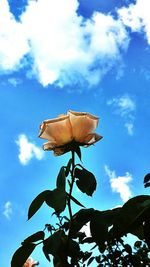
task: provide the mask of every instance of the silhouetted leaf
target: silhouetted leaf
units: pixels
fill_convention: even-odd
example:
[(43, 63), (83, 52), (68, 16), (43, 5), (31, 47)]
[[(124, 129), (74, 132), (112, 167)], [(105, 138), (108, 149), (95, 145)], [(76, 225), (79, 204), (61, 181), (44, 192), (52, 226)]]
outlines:
[(96, 257), (92, 257), (88, 260), (87, 265), (88, 266), (92, 263), (95, 258)]
[(150, 181), (150, 173), (146, 174), (148, 175), (145, 175), (144, 179), (144, 183), (146, 183)]
[(95, 177), (92, 173), (87, 170), (83, 168), (84, 169), (75, 168), (75, 176), (78, 180), (77, 179), (76, 183), (78, 187), (82, 192), (88, 194), (86, 195), (92, 196), (93, 193), (96, 189), (96, 185), (97, 185)]
[(115, 237), (119, 237), (122, 236), (127, 233), (132, 233), (134, 234), (144, 219), (145, 217), (145, 212), (150, 209), (150, 196), (146, 195), (142, 195), (132, 198), (125, 203), (121, 209), (115, 220), (113, 227), (111, 230), (114, 234)]
[(64, 211), (64, 210), (66, 206), (66, 200), (67, 196), (65, 191), (58, 188), (54, 189), (53, 191), (49, 191), (49, 192), (46, 196), (46, 204), (55, 210), (56, 213), (59, 214), (63, 211)]
[(75, 151), (78, 156), (80, 160), (82, 160), (81, 157), (81, 151), (80, 146), (76, 146), (75, 149)]
[(65, 173), (66, 178), (69, 174), (71, 167), (72, 163), (72, 159), (71, 158), (68, 162), (65, 172)]
[(56, 184), (57, 188), (61, 189), (65, 191), (66, 179), (65, 172), (65, 168), (63, 167), (62, 166), (57, 177), (57, 181)]
[(148, 183), (145, 183), (144, 187), (146, 187), (144, 188), (150, 187), (150, 182), (146, 182)]
[(39, 231), (35, 233), (25, 239), (22, 243), (22, 245), (26, 243), (30, 243), (35, 242), (40, 240), (44, 240), (45, 233), (43, 231)]
[(95, 211), (91, 219), (90, 224), (90, 229), (92, 237), (95, 242), (98, 246), (100, 250), (101, 253), (103, 253), (105, 249), (105, 241), (107, 240), (108, 236), (108, 225), (103, 219), (102, 215), (100, 211)]
[(43, 246), (43, 252), (46, 258), (50, 263), (50, 260), (51, 262), (50, 257), (47, 250), (46, 246)]
[(62, 238), (66, 237), (65, 236), (64, 232), (61, 230), (59, 230), (57, 231), (49, 237), (46, 239), (45, 239), (43, 243), (44, 243), (43, 249), (44, 253), (46, 256), (47, 259), (49, 257), (46, 255), (52, 254), (50, 255), (56, 256), (58, 255), (63, 243)]
[(42, 205), (46, 199), (46, 196), (49, 194), (50, 190), (46, 190), (44, 191), (37, 196), (32, 202), (29, 208), (28, 213), (28, 220), (37, 212)]
[(87, 237), (83, 239), (81, 243), (83, 244), (86, 243), (93, 243), (94, 241), (92, 237)]
[(26, 244), (18, 248), (14, 254), (11, 261), (11, 267), (22, 267), (26, 261), (33, 251), (36, 245), (31, 243), (27, 243), (29, 244)]
[(84, 225), (89, 221), (91, 220), (94, 210), (95, 209), (82, 209), (77, 212), (77, 213), (73, 215), (73, 219), (70, 230), (70, 236), (76, 236), (77, 233), (82, 227)]
[(134, 243), (134, 247), (140, 248), (142, 244), (142, 241), (137, 241)]
[(146, 244), (147, 243), (149, 250), (150, 248), (150, 219), (146, 219), (144, 223), (144, 227), (143, 225), (144, 231), (144, 236)]
[[(84, 208), (85, 208), (77, 199), (72, 196), (70, 196), (70, 199), (76, 203), (78, 205)], [(67, 194), (66, 192), (67, 196), (68, 198), (69, 196), (68, 192)]]

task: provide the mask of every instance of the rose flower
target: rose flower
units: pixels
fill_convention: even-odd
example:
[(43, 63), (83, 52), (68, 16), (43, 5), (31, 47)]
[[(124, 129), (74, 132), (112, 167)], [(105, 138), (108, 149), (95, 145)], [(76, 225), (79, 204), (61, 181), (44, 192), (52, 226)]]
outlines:
[(24, 263), (23, 267), (34, 267), (40, 264), (36, 261), (34, 261), (30, 256), (30, 259), (29, 257), (25, 263)]
[(58, 118), (43, 121), (40, 127), (41, 130), (39, 136), (39, 137), (47, 140), (49, 141), (43, 144), (43, 149), (46, 150), (53, 150), (55, 155), (58, 156), (63, 154), (69, 151), (74, 150), (79, 146), (82, 146), (87, 147), (95, 143), (101, 139), (102, 137), (94, 132), (97, 127), (99, 118), (88, 113), (82, 112), (68, 111), (67, 115), (59, 115)]

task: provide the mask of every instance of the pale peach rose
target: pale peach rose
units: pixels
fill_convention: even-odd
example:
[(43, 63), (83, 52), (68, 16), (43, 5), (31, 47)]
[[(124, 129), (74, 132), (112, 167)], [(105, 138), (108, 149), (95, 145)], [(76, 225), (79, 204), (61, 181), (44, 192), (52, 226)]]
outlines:
[(34, 261), (30, 256), (30, 259), (29, 257), (25, 263), (24, 263), (23, 267), (34, 267), (40, 264), (36, 261)]
[(59, 117), (54, 119), (46, 120), (40, 125), (40, 129), (41, 129), (39, 136), (41, 138), (46, 139), (49, 141), (43, 144), (43, 149), (46, 150), (53, 150), (55, 155), (59, 156), (71, 150), (73, 150), (78, 146), (82, 146), (87, 147), (95, 143), (101, 139), (102, 137), (94, 132), (97, 127), (99, 118), (95, 116), (85, 112), (82, 112), (68, 111), (67, 115), (59, 115)]

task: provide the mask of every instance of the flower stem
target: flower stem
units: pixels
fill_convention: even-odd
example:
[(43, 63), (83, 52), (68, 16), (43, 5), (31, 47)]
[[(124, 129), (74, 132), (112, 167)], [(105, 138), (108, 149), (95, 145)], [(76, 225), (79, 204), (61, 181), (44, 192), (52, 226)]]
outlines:
[(73, 151), (71, 151), (72, 155), (72, 163), (71, 176), (71, 180), (69, 193), (68, 202), (68, 207), (70, 219), (70, 225), (71, 227), (72, 220), (73, 218), (71, 206), (71, 197), (73, 189), (73, 187), (75, 179), (74, 174), (75, 160), (75, 152)]

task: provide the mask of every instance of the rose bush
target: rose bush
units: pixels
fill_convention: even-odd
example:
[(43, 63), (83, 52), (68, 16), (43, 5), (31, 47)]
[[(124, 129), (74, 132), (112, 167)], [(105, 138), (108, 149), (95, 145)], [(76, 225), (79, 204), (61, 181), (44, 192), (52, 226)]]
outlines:
[(97, 127), (99, 119), (95, 116), (91, 114), (84, 112), (82, 112), (68, 111), (67, 115), (59, 115), (58, 118), (43, 121), (41, 125), (40, 126), (40, 132), (39, 137), (47, 140), (49, 141), (43, 144), (43, 149), (46, 150), (53, 150), (55, 155), (59, 156), (73, 149), (78, 146), (82, 146), (87, 147), (95, 143), (101, 139), (102, 137), (94, 132)]

